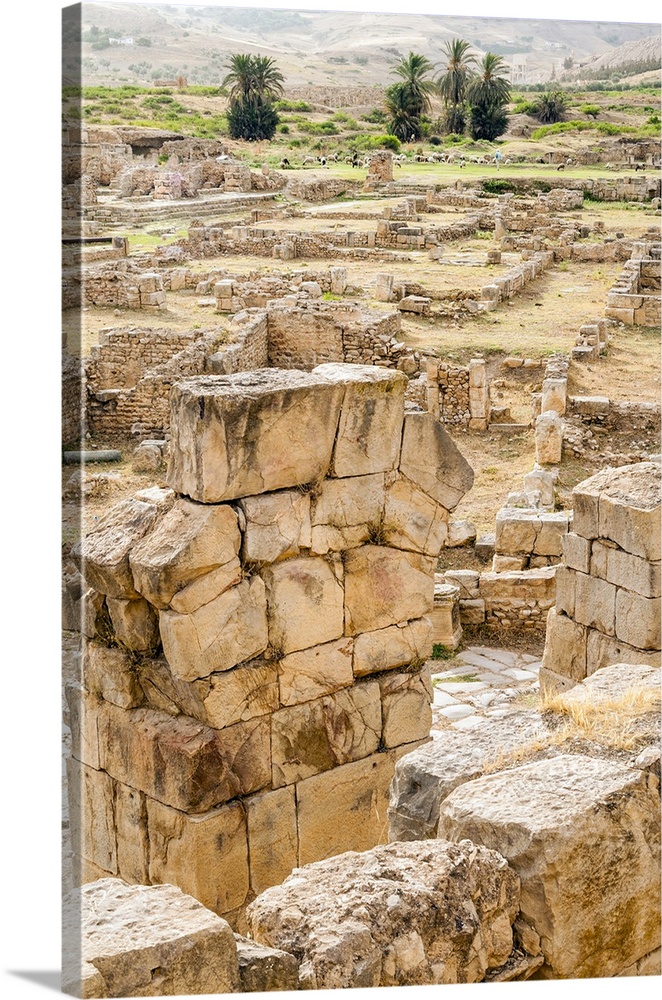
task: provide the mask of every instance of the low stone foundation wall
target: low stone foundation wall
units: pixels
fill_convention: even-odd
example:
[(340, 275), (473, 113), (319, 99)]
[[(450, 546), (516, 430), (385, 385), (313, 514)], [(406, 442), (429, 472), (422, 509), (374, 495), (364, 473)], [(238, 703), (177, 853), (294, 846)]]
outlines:
[(628, 261), (616, 282), (608, 293), (605, 315), (628, 325), (634, 324), (659, 328), (662, 318), (660, 246), (651, 249), (651, 256), (645, 256), (647, 248), (644, 243), (635, 246), (633, 257)]

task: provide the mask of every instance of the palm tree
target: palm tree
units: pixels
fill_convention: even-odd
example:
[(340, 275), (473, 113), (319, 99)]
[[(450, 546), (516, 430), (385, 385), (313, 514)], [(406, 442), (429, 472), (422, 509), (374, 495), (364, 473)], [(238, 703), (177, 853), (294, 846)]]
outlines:
[(504, 58), (487, 51), (480, 64), (479, 72), (469, 79), (466, 90), (468, 99), (472, 104), (491, 105), (504, 105), (510, 100), (510, 81), (502, 74), (509, 70)]
[(226, 76), (222, 82), (223, 87), (230, 85), (229, 95), (230, 101), (239, 100), (249, 101), (251, 95), (253, 76), (253, 57), (249, 54), (236, 54), (231, 57), (229, 65), (230, 72)]
[(284, 79), (273, 58), (257, 55), (253, 61), (253, 82), (256, 95), (263, 101), (272, 101), (282, 96)]
[(274, 99), (282, 95), (284, 78), (273, 59), (265, 56), (245, 54), (236, 54), (231, 57), (228, 67), (230, 71), (223, 80), (223, 86), (230, 86), (227, 116), (230, 133), (233, 138), (255, 139), (272, 138), (279, 120), (273, 104)]
[(563, 120), (566, 108), (566, 96), (561, 90), (550, 90), (541, 94), (535, 103), (534, 115), (543, 123), (555, 123)]
[(437, 81), (438, 91), (446, 106), (446, 123), (451, 132), (463, 132), (465, 119), (465, 107), (467, 86), (472, 74), (472, 67), (475, 62), (475, 56), (469, 55), (470, 43), (458, 38), (448, 41), (444, 44), (444, 54), (446, 58), (446, 68)]
[(432, 80), (425, 79), (426, 75), (434, 69), (431, 62), (424, 56), (410, 51), (408, 58), (402, 58), (400, 62), (395, 68), (394, 72), (402, 78), (403, 82), (400, 86), (404, 87), (411, 110), (418, 117), (429, 110), (431, 105), (430, 96), (435, 90), (435, 86)]
[(421, 134), (420, 119), (411, 103), (410, 93), (405, 83), (396, 83), (386, 89), (385, 99), (386, 108), (389, 116), (388, 125), (389, 132), (397, 137), (402, 141), (407, 142), (414, 138), (419, 138)]

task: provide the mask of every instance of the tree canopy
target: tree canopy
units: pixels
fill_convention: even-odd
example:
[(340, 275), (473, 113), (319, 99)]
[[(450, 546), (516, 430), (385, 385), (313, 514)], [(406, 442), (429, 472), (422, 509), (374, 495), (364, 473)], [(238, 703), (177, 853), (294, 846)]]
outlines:
[(223, 80), (223, 86), (229, 87), (229, 97), (230, 103), (227, 115), (230, 132), (233, 138), (256, 139), (273, 138), (279, 119), (272, 102), (282, 95), (284, 78), (273, 59), (265, 56), (246, 54), (236, 54), (231, 57), (228, 67), (230, 71)]

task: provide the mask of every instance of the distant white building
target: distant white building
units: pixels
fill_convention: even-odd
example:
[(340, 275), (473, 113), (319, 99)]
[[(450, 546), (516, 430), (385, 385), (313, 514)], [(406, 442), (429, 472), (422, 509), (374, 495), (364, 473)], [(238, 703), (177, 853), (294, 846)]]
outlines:
[(526, 54), (513, 55), (510, 65), (510, 80), (511, 84), (525, 83), (528, 82), (527, 77), (527, 71), (528, 67)]
[(134, 43), (134, 38), (130, 36), (122, 37), (121, 38), (109, 37), (109, 41), (110, 45), (132, 46)]

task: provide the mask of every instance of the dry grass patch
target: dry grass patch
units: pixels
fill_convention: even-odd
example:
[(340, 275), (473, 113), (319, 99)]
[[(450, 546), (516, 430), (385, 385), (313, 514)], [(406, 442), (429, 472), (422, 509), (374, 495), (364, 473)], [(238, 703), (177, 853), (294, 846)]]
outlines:
[(541, 711), (561, 719), (567, 738), (580, 737), (610, 748), (630, 751), (638, 748), (643, 744), (642, 728), (651, 716), (659, 717), (661, 698), (659, 688), (634, 688), (615, 698), (591, 697), (587, 692), (586, 697), (579, 699), (566, 693), (543, 694), (541, 701)]

